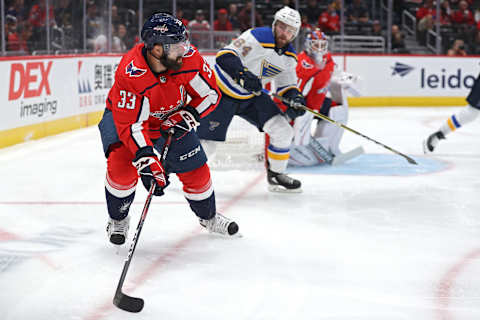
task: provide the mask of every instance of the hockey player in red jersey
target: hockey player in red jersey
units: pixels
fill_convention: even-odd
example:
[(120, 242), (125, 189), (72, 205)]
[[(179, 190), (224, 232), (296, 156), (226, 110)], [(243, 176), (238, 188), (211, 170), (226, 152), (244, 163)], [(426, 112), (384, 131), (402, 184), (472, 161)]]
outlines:
[[(328, 39), (319, 29), (315, 29), (306, 36), (305, 45), (305, 50), (298, 55), (298, 63), (296, 69), (299, 87), (306, 100), (306, 106), (338, 122), (346, 124), (348, 116), (348, 104), (344, 90), (352, 81), (353, 76), (337, 70), (336, 66), (328, 49)], [(340, 141), (344, 130), (338, 126), (319, 119), (315, 126), (313, 136), (311, 134), (314, 115), (309, 112), (293, 120), (294, 132), (295, 132), (289, 161), (289, 165), (302, 166), (308, 166), (322, 163), (335, 164), (345, 161), (364, 152), (361, 148), (354, 149), (355, 151), (342, 154), (339, 148)], [(326, 97), (328, 92), (331, 97)], [(286, 107), (281, 105), (282, 109)]]
[[(156, 184), (155, 195), (161, 196), (169, 183), (168, 173), (176, 173), (183, 186), (184, 195), (193, 211), (199, 219), (201, 225), (211, 232), (232, 235), (238, 232), (238, 224), (216, 212), (215, 197), (206, 157), (195, 131), (200, 119), (212, 111), (218, 105), (221, 95), (216, 84), (215, 76), (206, 62), (194, 47), (189, 44), (185, 27), (180, 20), (167, 13), (158, 13), (151, 16), (144, 24), (141, 35), (144, 43), (138, 44), (122, 57), (115, 74), (115, 82), (108, 95), (105, 112), (99, 126), (105, 154), (107, 158), (107, 170), (105, 184), (106, 199), (109, 217), (107, 232), (111, 242), (120, 245), (124, 243), (128, 234), (129, 220), (128, 211), (134, 198), (138, 177), (148, 190), (152, 182)], [(173, 127), (174, 135), (164, 164), (159, 161), (156, 150), (161, 150), (165, 142), (167, 134)], [(192, 99), (187, 103), (187, 94)]]

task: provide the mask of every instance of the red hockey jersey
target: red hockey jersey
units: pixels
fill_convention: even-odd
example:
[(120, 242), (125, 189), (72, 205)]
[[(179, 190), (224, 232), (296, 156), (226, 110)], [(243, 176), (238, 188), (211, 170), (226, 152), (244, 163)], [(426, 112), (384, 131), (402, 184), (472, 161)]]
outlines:
[(159, 74), (154, 74), (149, 67), (142, 52), (145, 44), (138, 44), (122, 57), (115, 74), (115, 82), (108, 95), (107, 102), (107, 108), (111, 110), (120, 140), (126, 145), (134, 155), (139, 148), (152, 144), (151, 140), (161, 137), (160, 124), (171, 114), (187, 105), (187, 94), (191, 99), (188, 104), (196, 109), (202, 118), (216, 107), (220, 100), (221, 94), (216, 84), (215, 76), (208, 64), (193, 46), (183, 59), (183, 66), (178, 70), (168, 70)]
[(311, 109), (319, 111), (325, 98), (335, 65), (330, 53), (327, 53), (324, 57), (325, 66), (321, 69), (317, 66), (315, 64), (314, 60), (303, 51), (298, 56), (298, 63), (296, 69), (298, 80), (298, 86), (306, 100), (307, 106)]

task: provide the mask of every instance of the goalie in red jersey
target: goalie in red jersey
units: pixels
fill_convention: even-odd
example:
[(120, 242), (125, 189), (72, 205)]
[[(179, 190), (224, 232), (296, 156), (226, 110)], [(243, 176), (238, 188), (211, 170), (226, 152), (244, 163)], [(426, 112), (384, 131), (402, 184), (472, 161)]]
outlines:
[[(152, 183), (156, 184), (155, 195), (161, 196), (169, 183), (167, 174), (176, 173), (183, 186), (183, 193), (192, 210), (199, 219), (201, 225), (210, 231), (226, 235), (232, 235), (238, 232), (238, 224), (216, 212), (215, 196), (206, 157), (195, 131), (200, 119), (210, 113), (218, 104), (221, 94), (216, 84), (215, 76), (207, 63), (195, 48), (189, 44), (185, 27), (180, 20), (167, 13), (155, 13), (144, 23), (141, 34), (143, 43), (138, 44), (122, 57), (115, 74), (115, 82), (108, 95), (105, 112), (99, 125), (104, 151), (107, 158), (107, 170), (105, 184), (106, 199), (109, 217), (107, 232), (111, 242), (118, 245), (124, 244), (127, 237), (129, 224), (129, 209), (134, 197), (139, 176), (147, 191)], [(168, 132), (173, 129), (174, 135), (164, 164), (160, 162), (157, 153), (164, 146)], [(187, 95), (192, 99), (187, 103)]]
[[(342, 124), (346, 124), (348, 117), (348, 104), (346, 94), (347, 90), (358, 96), (358, 77), (338, 70), (328, 49), (328, 39), (319, 29), (315, 29), (306, 36), (305, 45), (305, 50), (298, 55), (298, 63), (296, 69), (298, 80), (298, 86), (306, 100), (306, 106)], [(364, 149), (358, 148), (346, 153), (342, 153), (339, 148), (344, 129), (336, 125), (315, 117), (312, 113), (308, 112), (292, 121), (295, 133), (290, 153), (289, 165), (298, 166), (310, 166), (324, 163), (333, 164), (340, 164), (362, 153)], [(286, 108), (280, 102), (280, 108)], [(311, 127), (315, 119), (316, 121), (313, 128)]]

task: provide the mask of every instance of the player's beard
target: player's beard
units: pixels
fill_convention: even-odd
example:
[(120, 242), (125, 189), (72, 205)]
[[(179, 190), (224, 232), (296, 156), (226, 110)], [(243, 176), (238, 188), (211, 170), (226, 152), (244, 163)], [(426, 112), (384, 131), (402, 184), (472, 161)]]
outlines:
[(178, 70), (182, 67), (183, 63), (182, 56), (180, 56), (174, 59), (172, 59), (165, 55), (163, 55), (160, 59), (160, 61), (166, 68), (174, 70)]
[(283, 36), (276, 36), (275, 38), (276, 46), (279, 48), (283, 48), (289, 44), (287, 37)]

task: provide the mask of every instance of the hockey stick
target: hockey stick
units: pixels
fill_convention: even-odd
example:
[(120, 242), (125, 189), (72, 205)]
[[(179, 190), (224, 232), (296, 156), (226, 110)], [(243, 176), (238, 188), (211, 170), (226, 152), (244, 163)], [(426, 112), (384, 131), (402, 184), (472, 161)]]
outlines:
[(411, 164), (418, 164), (414, 159), (396, 150), (363, 134), (328, 117), (305, 106), (300, 104), (290, 103), (290, 100), (275, 93), (262, 90), (267, 94), (279, 99), (284, 103), (288, 105), (292, 105), (293, 107), (302, 109), (311, 113), (320, 118), (338, 126), (344, 129), (360, 136), (379, 145), (392, 152), (404, 158)]
[[(126, 311), (136, 313), (142, 311), (144, 304), (144, 300), (140, 298), (129, 296), (122, 292), (122, 289), (128, 269), (140, 235), (152, 198), (155, 188), (156, 183), (152, 183), (148, 195), (134, 236), (121, 274), (113, 300), (113, 304), (119, 308)], [(173, 133), (173, 129), (170, 129), (167, 139), (163, 148), (160, 161), (163, 164), (166, 158), (172, 138)]]

